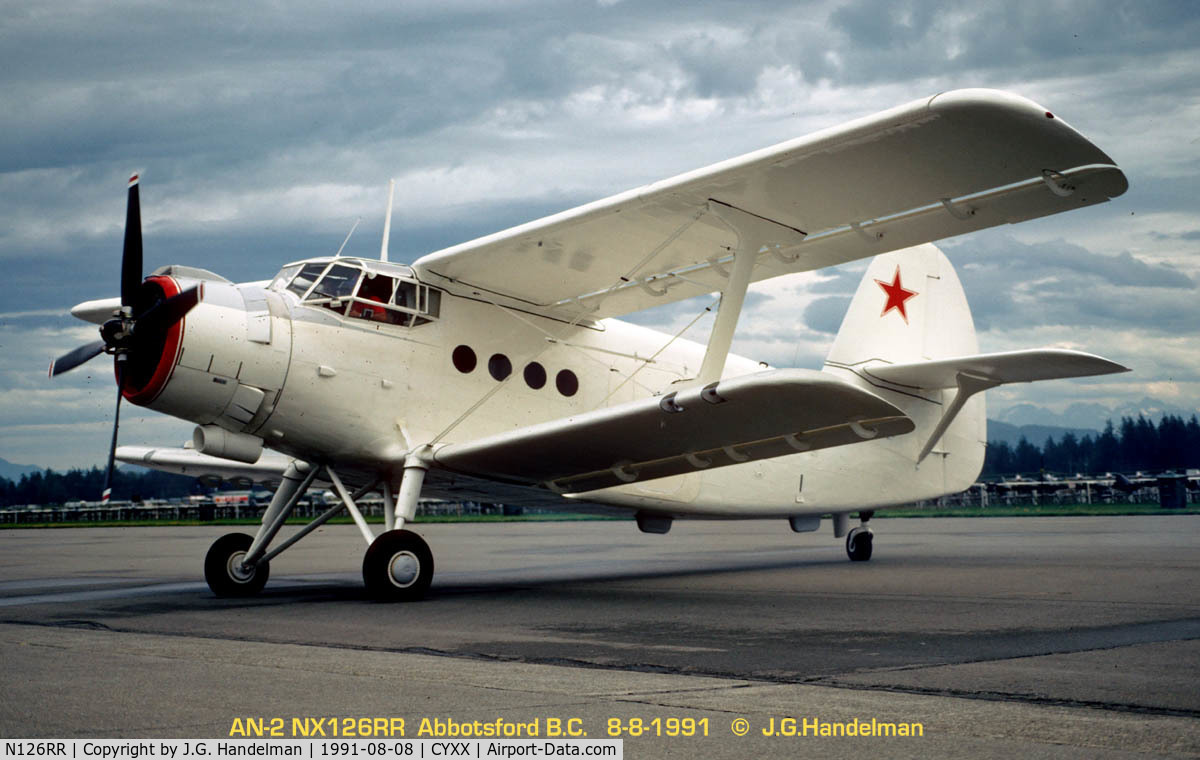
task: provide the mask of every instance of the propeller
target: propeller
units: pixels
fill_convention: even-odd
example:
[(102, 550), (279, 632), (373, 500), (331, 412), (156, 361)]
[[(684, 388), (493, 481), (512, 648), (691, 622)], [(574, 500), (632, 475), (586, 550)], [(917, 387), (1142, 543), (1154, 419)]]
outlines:
[(199, 285), (169, 298), (158, 297), (150, 301), (142, 285), (143, 252), (138, 184), (140, 178), (135, 174), (129, 180), (127, 208), (120, 283), (121, 306), (100, 328), (101, 339), (76, 348), (51, 362), (48, 376), (54, 377), (76, 368), (102, 353), (113, 355), (117, 382), (117, 402), (102, 501), (107, 502), (110, 496), (121, 405), (131, 357), (140, 352), (155, 350), (155, 341), (138, 339), (161, 334), (180, 321), (200, 301), (201, 293)]

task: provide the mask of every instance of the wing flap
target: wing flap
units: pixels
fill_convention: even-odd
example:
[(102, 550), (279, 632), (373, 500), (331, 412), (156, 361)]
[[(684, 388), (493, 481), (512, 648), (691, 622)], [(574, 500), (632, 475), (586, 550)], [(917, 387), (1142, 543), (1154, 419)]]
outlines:
[(536, 425), (474, 441), (443, 446), (433, 453), (434, 463), (449, 470), (521, 484), (542, 484), (561, 493), (575, 493), (674, 475), (910, 432), (914, 424), (897, 408), (877, 396), (827, 374), (805, 370), (777, 370), (720, 381), (705, 388), (695, 388)]
[(722, 288), (728, 257), (737, 245), (737, 235), (708, 210), (712, 200), (774, 223), (780, 234), (769, 252), (760, 254), (753, 280), (813, 269), (1008, 222), (1018, 221), (1104, 201), (1125, 191), (1128, 183), (1110, 158), (1067, 124), (1030, 101), (996, 91), (970, 90), (940, 95), (656, 183), (422, 257), (413, 265), (422, 279), (453, 289), (469, 290), (568, 317), (607, 318)]
[(898, 385), (921, 389), (955, 388), (959, 385), (959, 374), (966, 374), (992, 385), (1090, 376), (1131, 371), (1127, 367), (1090, 353), (1064, 349), (1031, 349), (952, 358), (925, 362), (866, 367), (863, 371), (872, 377)]

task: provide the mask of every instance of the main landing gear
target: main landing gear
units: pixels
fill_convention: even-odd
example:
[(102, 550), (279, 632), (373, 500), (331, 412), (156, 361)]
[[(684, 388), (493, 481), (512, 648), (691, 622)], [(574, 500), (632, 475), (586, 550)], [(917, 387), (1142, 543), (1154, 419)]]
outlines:
[(838, 513), (833, 515), (833, 527), (835, 537), (846, 536), (846, 549), (848, 557), (851, 561), (869, 561), (872, 555), (873, 541), (873, 533), (867, 526), (868, 521), (873, 517), (873, 510), (859, 510), (860, 525), (849, 530), (849, 513)]
[(846, 543), (847, 555), (851, 561), (867, 561), (871, 559), (873, 544), (873, 533), (866, 527), (856, 527), (848, 533)]
[(363, 580), (369, 595), (374, 598), (386, 601), (411, 601), (423, 598), (429, 587), (434, 569), (434, 561), (428, 546), (420, 536), (408, 530), (391, 530), (382, 534), (371, 543), (363, 559)]
[[(205, 578), (211, 590), (220, 597), (249, 597), (262, 590), (269, 577), (269, 561), (344, 509), (351, 515), (368, 545), (363, 562), (363, 580), (369, 595), (382, 601), (412, 601), (422, 598), (429, 589), (434, 571), (432, 551), (420, 536), (404, 528), (405, 522), (413, 520), (428, 464), (418, 456), (412, 454), (406, 459), (399, 497), (393, 502), (390, 477), (381, 477), (385, 509), (385, 532), (376, 538), (354, 501), (379, 486), (380, 478), (351, 494), (331, 467), (321, 468), (297, 460), (290, 464), (262, 519), (262, 523), (255, 537), (239, 533), (228, 534), (215, 541), (204, 559)], [(341, 500), (298, 532), (268, 551), (271, 543), (321, 469)]]
[(245, 565), (244, 560), (254, 538), (246, 534), (238, 533), (231, 533), (223, 536), (213, 543), (205, 558), (204, 567), (204, 575), (209, 586), (217, 596), (234, 597), (253, 596), (262, 590), (269, 577), (269, 562), (263, 561), (255, 565)]

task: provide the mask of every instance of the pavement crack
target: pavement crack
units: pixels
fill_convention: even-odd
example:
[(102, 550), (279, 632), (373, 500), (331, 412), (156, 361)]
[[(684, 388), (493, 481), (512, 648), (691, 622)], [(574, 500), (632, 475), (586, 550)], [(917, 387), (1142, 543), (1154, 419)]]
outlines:
[(1046, 697), (981, 690), (962, 690), (949, 688), (915, 687), (895, 685), (877, 685), (849, 683), (826, 678), (821, 680), (808, 682), (812, 685), (856, 691), (896, 693), (1002, 702), (1089, 709), (1140, 714), (1177, 717), (1200, 718), (1200, 710), (1160, 707), (1128, 703)]

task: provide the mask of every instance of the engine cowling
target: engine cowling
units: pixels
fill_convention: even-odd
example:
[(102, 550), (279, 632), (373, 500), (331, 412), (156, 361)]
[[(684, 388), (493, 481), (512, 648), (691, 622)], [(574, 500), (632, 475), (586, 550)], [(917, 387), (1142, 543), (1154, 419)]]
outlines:
[[(213, 425), (234, 433), (255, 434), (271, 415), (286, 378), (291, 352), (291, 324), (286, 304), (278, 295), (258, 285), (238, 285), (221, 281), (204, 281), (202, 301), (180, 321), (159, 335), (146, 337), (147, 344), (136, 353), (137, 358), (126, 381), (125, 397), (128, 401), (203, 425)], [(142, 288), (148, 297), (167, 297), (200, 283), (187, 277), (157, 275), (147, 278)]]

